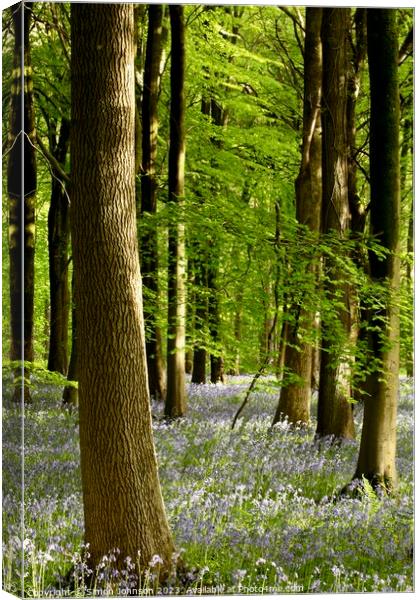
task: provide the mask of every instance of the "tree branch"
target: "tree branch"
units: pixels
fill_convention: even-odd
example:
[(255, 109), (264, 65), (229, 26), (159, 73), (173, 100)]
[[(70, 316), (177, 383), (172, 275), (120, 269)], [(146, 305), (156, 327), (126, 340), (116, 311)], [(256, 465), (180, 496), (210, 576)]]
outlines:
[(49, 151), (43, 142), (39, 134), (37, 132), (36, 139), (37, 143), (41, 151), (44, 156), (48, 161), (53, 169), (62, 179), (68, 183), (72, 182), (71, 181), (70, 177), (65, 171), (60, 164)]
[(412, 54), (413, 50), (413, 29), (412, 27), (410, 31), (407, 35), (399, 51), (398, 58), (398, 66), (400, 66), (408, 57), (408, 56)]
[(294, 24), (300, 28), (303, 33), (305, 33), (305, 29), (303, 24), (299, 18), (294, 14), (292, 12), (289, 8), (280, 6), (278, 8), (283, 12), (290, 18), (291, 18)]

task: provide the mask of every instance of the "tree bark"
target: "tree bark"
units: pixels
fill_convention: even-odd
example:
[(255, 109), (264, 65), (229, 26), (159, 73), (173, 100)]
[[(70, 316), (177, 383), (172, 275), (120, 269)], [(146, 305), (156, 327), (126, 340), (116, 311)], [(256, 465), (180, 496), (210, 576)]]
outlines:
[[(319, 232), (322, 197), (322, 184), (321, 169), (322, 159), (321, 114), (322, 60), (321, 35), (322, 8), (308, 8), (306, 10), (306, 28), (304, 58), (304, 106), (302, 156), (299, 174), (295, 182), (296, 200), (296, 215), (298, 222), (306, 226), (313, 232)], [(298, 305), (296, 301), (291, 308), (291, 314), (296, 315), (295, 322), (288, 325), (285, 349), (284, 366), (292, 376), (292, 380), (281, 389), (279, 403), (273, 423), (274, 425), (279, 419), (281, 414), (287, 417), (291, 424), (308, 424), (310, 420), (310, 412), (313, 344), (307, 341), (309, 330), (314, 327), (315, 315), (311, 300), (307, 298), (301, 298)], [(315, 287), (319, 269), (319, 264), (309, 264), (310, 284)]]
[(355, 478), (365, 477), (374, 485), (384, 485), (388, 490), (396, 486), (396, 423), (399, 380), (399, 317), (397, 297), (400, 279), (399, 244), (400, 191), (399, 144), (398, 35), (395, 10), (385, 9), (368, 10), (368, 55), (371, 97), (370, 128), (371, 221), (371, 233), (389, 252), (382, 261), (373, 251), (369, 256), (369, 260), (372, 280), (387, 287), (386, 306), (372, 314), (370, 322), (369, 351), (372, 361), (368, 384), (369, 397), (365, 399), (361, 444)]
[(144, 86), (142, 106), (142, 153), (141, 176), (141, 211), (140, 215), (141, 223), (141, 267), (144, 287), (147, 291), (144, 302), (144, 314), (146, 330), (146, 348), (148, 371), (149, 390), (151, 396), (159, 400), (164, 400), (166, 392), (165, 374), (162, 353), (162, 340), (161, 331), (157, 320), (159, 297), (158, 274), (159, 265), (158, 256), (158, 235), (156, 223), (154, 217), (157, 211), (157, 191), (156, 164), (157, 155), (158, 115), (159, 71), (162, 52), (162, 31), (163, 5), (148, 5), (148, 31), (144, 77)]
[[(11, 361), (33, 361), (34, 267), (35, 241), (35, 197), (37, 185), (35, 143), (36, 138), (32, 75), (29, 38), (30, 12), (22, 3), (15, 6), (12, 12), (14, 33), (13, 75), (10, 107), (9, 140), (10, 146), (7, 177), (9, 204), (9, 267), (10, 289), (10, 313), (11, 333), (10, 356)], [(16, 381), (13, 398), (17, 402), (21, 401), (23, 388), (23, 398), (25, 402), (31, 401), (28, 384), (22, 382), (21, 377), (25, 380), (30, 376), (26, 368), (22, 367), (15, 371)]]
[[(50, 282), (50, 325), (48, 369), (66, 375), (68, 366), (68, 326), (70, 297), (68, 282), (68, 253), (69, 231), (69, 197), (59, 174), (52, 170), (52, 175), (50, 208), (48, 215), (49, 278)], [(53, 135), (51, 153), (64, 170), (65, 163), (70, 139), (70, 122), (63, 117), (61, 124), (60, 133), (57, 141)]]
[[(350, 223), (350, 215), (348, 197), (348, 150), (346, 113), (347, 97), (347, 39), (350, 21), (350, 8), (324, 8), (321, 33), (323, 47), (322, 118), (322, 139), (323, 143), (322, 156), (323, 190), (322, 215), (324, 233), (332, 232), (340, 239), (345, 239), (348, 234)], [(349, 401), (351, 396), (349, 359), (344, 355), (350, 346), (351, 324), (349, 297), (349, 287), (345, 280), (345, 275), (333, 258), (327, 256), (324, 260), (324, 271), (329, 275), (325, 287), (326, 297), (336, 304), (334, 310), (334, 320), (330, 318), (327, 323), (326, 316), (322, 314), (321, 337), (321, 353), (317, 436), (333, 436), (337, 438), (354, 438), (354, 429), (352, 405)]]
[(158, 474), (153, 438), (147, 379), (141, 285), (135, 215), (134, 88), (134, 29), (133, 6), (128, 4), (82, 4), (71, 5), (72, 27), (72, 138), (71, 142), (72, 178), (71, 234), (73, 244), (78, 343), (80, 445), (85, 529), (85, 540), (90, 543), (90, 563), (94, 566), (111, 548), (119, 548), (119, 567), (126, 556), (137, 557), (139, 551), (141, 565), (146, 567), (153, 554), (159, 554), (164, 561), (163, 572), (167, 571), (174, 548), (165, 514)]
[(185, 30), (183, 5), (170, 5), (171, 39), (171, 75), (170, 137), (169, 158), (169, 202), (173, 209), (168, 234), (168, 329), (167, 352), (167, 393), (165, 405), (165, 416), (170, 417), (178, 417), (184, 415), (186, 408), (185, 373), (185, 229), (182, 212), (184, 200), (185, 133), (184, 129), (185, 109), (184, 87), (185, 69)]

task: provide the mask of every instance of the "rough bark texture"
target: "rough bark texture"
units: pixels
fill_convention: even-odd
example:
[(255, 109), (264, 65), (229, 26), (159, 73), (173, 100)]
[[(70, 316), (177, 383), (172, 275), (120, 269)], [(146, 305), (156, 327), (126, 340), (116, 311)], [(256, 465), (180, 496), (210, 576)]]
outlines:
[(139, 550), (141, 564), (146, 566), (153, 554), (160, 554), (167, 568), (173, 548), (160, 489), (152, 431), (146, 367), (142, 298), (135, 216), (134, 145), (134, 22), (132, 5), (72, 4), (72, 138), (71, 147), (73, 188), (72, 193), (71, 222), (75, 277), (75, 301), (77, 314), (81, 467), (86, 541), (90, 543), (91, 562), (94, 566), (111, 548), (119, 547), (121, 562), (128, 554), (135, 560)]
[[(146, 330), (146, 348), (148, 371), (149, 390), (151, 396), (159, 400), (164, 400), (166, 392), (165, 374), (162, 353), (162, 340), (161, 331), (157, 321), (159, 295), (158, 282), (158, 235), (156, 225), (153, 218), (157, 210), (157, 187), (156, 170), (158, 123), (158, 111), (159, 73), (162, 50), (162, 29), (163, 5), (149, 5), (148, 10), (148, 35), (147, 39), (142, 108), (142, 153), (141, 176), (141, 228), (141, 268), (143, 280), (143, 285), (146, 290), (144, 306), (144, 314)], [(151, 216), (152, 223), (147, 223)]]
[[(10, 360), (15, 361), (33, 361), (34, 268), (35, 230), (36, 157), (34, 144), (36, 139), (33, 100), (33, 90), (29, 40), (30, 11), (25, 10), (25, 5), (22, 3), (14, 6), (12, 10), (15, 41), (14, 46), (13, 73), (10, 108), (9, 141), (10, 146), (7, 177), (9, 204), (9, 243), (10, 315), (11, 331)], [(13, 399), (20, 402), (22, 395), (22, 381), (16, 384)], [(28, 386), (24, 385), (23, 396), (25, 401), (31, 400)], [(28, 374), (26, 370), (18, 369), (15, 374), (19, 379), (23, 374), (26, 380)]]
[[(350, 21), (350, 8), (324, 8), (321, 33), (323, 47), (322, 120), (322, 162), (323, 184), (322, 225), (324, 233), (333, 232), (337, 236), (344, 239), (348, 234), (350, 219), (348, 196), (348, 171), (347, 167), (348, 153), (346, 110), (347, 100), (347, 38)], [(337, 438), (354, 438), (354, 429), (352, 406), (349, 401), (351, 395), (350, 382), (350, 363), (342, 354), (343, 349), (348, 348), (350, 343), (351, 323), (349, 300), (349, 290), (343, 273), (335, 261), (330, 257), (325, 257), (324, 268), (328, 276), (328, 283), (325, 283), (325, 292), (330, 301), (339, 302), (341, 306), (336, 305), (334, 321), (323, 318), (321, 328), (322, 332), (317, 436), (333, 436)]]
[[(48, 369), (52, 371), (56, 371), (66, 375), (68, 366), (68, 326), (70, 298), (68, 280), (68, 254), (69, 232), (69, 198), (59, 174), (53, 170), (52, 175), (50, 209), (48, 215), (49, 276), (50, 282), (50, 325)], [(63, 117), (61, 124), (60, 133), (57, 141), (55, 134), (50, 136), (50, 151), (59, 164), (64, 168), (70, 139), (70, 122)]]
[[(302, 157), (299, 175), (295, 183), (296, 197), (296, 214), (298, 222), (307, 226), (311, 231), (319, 232), (322, 197), (322, 179), (321, 174), (322, 160), (321, 119), (322, 57), (321, 36), (322, 8), (306, 8), (306, 27), (304, 57), (304, 103)], [(291, 314), (296, 316), (294, 322), (289, 325), (285, 351), (284, 366), (292, 376), (291, 382), (281, 389), (279, 403), (273, 424), (278, 420), (281, 414), (292, 424), (298, 423), (309, 424), (310, 418), (311, 386), (313, 345), (303, 339), (314, 325), (315, 315), (314, 309), (309, 308), (312, 302), (308, 299), (301, 298), (299, 304), (294, 304), (291, 309)], [(311, 264), (308, 269), (312, 285), (315, 287), (318, 269), (316, 264)]]
[(182, 219), (182, 211), (184, 191), (185, 138), (184, 126), (185, 110), (184, 88), (185, 66), (185, 31), (183, 6), (170, 5), (171, 37), (171, 95), (170, 120), (169, 177), (169, 202), (174, 208), (172, 219), (168, 229), (168, 329), (167, 352), (167, 393), (165, 405), (165, 415), (169, 417), (180, 417), (186, 412), (185, 370), (185, 229)]
[(369, 397), (365, 400), (363, 428), (358, 462), (355, 477), (359, 478), (363, 475), (375, 485), (381, 484), (388, 488), (396, 486), (396, 423), (399, 375), (399, 317), (396, 296), (398, 292), (400, 275), (399, 250), (400, 179), (399, 158), (399, 111), (398, 58), (396, 11), (387, 9), (368, 10), (368, 52), (371, 98), (370, 129), (371, 219), (371, 231), (382, 245), (390, 251), (385, 260), (380, 260), (373, 252), (369, 258), (372, 279), (390, 287), (387, 305), (383, 310), (371, 315), (371, 325), (375, 328), (370, 331), (369, 347), (373, 369), (368, 382)]

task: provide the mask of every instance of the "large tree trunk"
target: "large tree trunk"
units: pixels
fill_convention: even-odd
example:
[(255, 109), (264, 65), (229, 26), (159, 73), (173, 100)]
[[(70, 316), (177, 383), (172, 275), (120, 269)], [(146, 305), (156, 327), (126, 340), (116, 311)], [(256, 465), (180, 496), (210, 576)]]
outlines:
[[(323, 48), (323, 82), (322, 141), (323, 202), (322, 209), (323, 229), (324, 233), (333, 232), (340, 239), (345, 239), (348, 234), (350, 222), (348, 195), (348, 177), (347, 160), (348, 150), (346, 112), (347, 100), (347, 60), (348, 46), (347, 42), (350, 20), (350, 8), (324, 8), (321, 33)], [(328, 299), (336, 304), (334, 312), (334, 320), (328, 320), (322, 315), (321, 336), (322, 334), (317, 435), (322, 436), (333, 436), (337, 438), (354, 438), (354, 429), (352, 405), (349, 401), (351, 396), (349, 359), (344, 354), (350, 348), (351, 322), (349, 299), (349, 287), (344, 274), (335, 260), (327, 256), (324, 263), (325, 272), (328, 273), (328, 280), (325, 284), (325, 292)]]
[(165, 415), (169, 417), (178, 417), (184, 415), (186, 408), (185, 371), (185, 229), (182, 212), (184, 189), (185, 139), (184, 125), (185, 111), (184, 87), (185, 67), (185, 31), (183, 6), (170, 5), (171, 39), (171, 96), (170, 119), (169, 176), (169, 202), (174, 208), (168, 233), (168, 329), (167, 352), (167, 393), (165, 405)]
[(147, 379), (141, 285), (135, 215), (134, 90), (134, 29), (133, 6), (126, 4), (82, 4), (71, 5), (72, 25), (72, 191), (71, 224), (75, 277), (75, 301), (77, 314), (81, 467), (86, 541), (90, 543), (90, 564), (95, 565), (111, 548), (120, 548), (119, 565), (126, 556), (137, 557), (139, 551), (141, 564), (146, 567), (153, 554), (160, 554), (166, 571), (170, 562), (173, 546), (161, 494), (153, 437)]
[(383, 485), (388, 489), (396, 486), (396, 423), (399, 377), (399, 318), (397, 297), (399, 286), (400, 269), (399, 254), (400, 176), (399, 161), (399, 115), (398, 56), (398, 35), (395, 10), (385, 9), (368, 10), (368, 54), (371, 96), (370, 131), (371, 215), (371, 233), (390, 253), (382, 260), (372, 252), (369, 257), (371, 276), (374, 282), (383, 284), (388, 287), (386, 307), (372, 314), (370, 323), (369, 352), (372, 358), (368, 386), (369, 396), (365, 399), (363, 428), (358, 462), (355, 477), (365, 477), (375, 485)]
[[(60, 179), (60, 175), (52, 171), (51, 197), (50, 206), (48, 216), (49, 277), (50, 281), (50, 326), (48, 367), (49, 371), (56, 371), (66, 375), (68, 366), (68, 324), (70, 299), (68, 281), (68, 253), (69, 231), (69, 198), (63, 183)], [(63, 117), (61, 125), (58, 142), (53, 135), (51, 153), (60, 165), (64, 167), (70, 139), (70, 122)]]
[(149, 390), (151, 396), (159, 400), (164, 400), (166, 392), (165, 375), (162, 354), (162, 339), (161, 332), (157, 319), (159, 297), (158, 276), (158, 234), (155, 220), (153, 218), (157, 210), (157, 189), (156, 168), (158, 124), (158, 109), (159, 73), (162, 50), (162, 29), (163, 9), (162, 5), (149, 5), (148, 10), (148, 27), (142, 108), (142, 154), (141, 177), (141, 267), (144, 287), (147, 291), (144, 307), (144, 314), (146, 329), (146, 348), (148, 371)]
[[(322, 8), (306, 8), (306, 28), (304, 58), (304, 106), (302, 156), (300, 171), (295, 183), (296, 197), (296, 214), (298, 222), (305, 225), (313, 232), (319, 232), (322, 195), (321, 165), (322, 161), (321, 116), (322, 57), (321, 38)], [(310, 412), (313, 345), (307, 341), (308, 331), (314, 327), (315, 313), (310, 299), (303, 297), (291, 307), (291, 314), (295, 316), (294, 322), (288, 324), (284, 363), (284, 367), (293, 375), (292, 381), (284, 386), (281, 390), (279, 402), (273, 424), (279, 420), (281, 414), (287, 417), (290, 423), (308, 424), (310, 420)], [(315, 287), (319, 265), (311, 264), (308, 269), (309, 275), (309, 285)]]
[[(22, 2), (13, 9), (14, 42), (13, 75), (11, 95), (9, 142), (10, 146), (7, 179), (9, 203), (9, 262), (10, 292), (10, 315), (11, 331), (10, 360), (15, 361), (33, 361), (34, 269), (35, 237), (35, 196), (36, 190), (35, 119), (33, 101), (32, 71), (30, 58), (29, 31), (30, 12)], [(27, 378), (29, 373), (23, 366), (15, 372), (17, 378), (13, 399), (18, 402), (22, 397), (22, 385), (24, 401), (30, 401), (30, 394), (28, 385), (22, 383), (21, 377)], [(24, 86), (22, 91), (22, 78)]]

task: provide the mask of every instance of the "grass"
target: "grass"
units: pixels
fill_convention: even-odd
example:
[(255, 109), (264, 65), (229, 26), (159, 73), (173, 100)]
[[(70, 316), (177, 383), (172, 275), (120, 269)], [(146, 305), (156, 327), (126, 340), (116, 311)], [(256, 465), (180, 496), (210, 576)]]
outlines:
[[(347, 442), (338, 447), (329, 440), (313, 444), (314, 429), (289, 430), (287, 423), (279, 423), (270, 433), (269, 428), (277, 401), (278, 387), (267, 377), (253, 394), (234, 431), (230, 428), (233, 416), (249, 382), (249, 377), (232, 378), (227, 385), (189, 385), (189, 411), (187, 417), (169, 423), (158, 418), (153, 423), (163, 493), (170, 523), (179, 550), (189, 570), (181, 583), (174, 577), (171, 590), (162, 589), (160, 593), (219, 593), (412, 591), (413, 587), (412, 549), (413, 545), (413, 398), (411, 381), (402, 379), (398, 421), (398, 467), (400, 479), (399, 492), (391, 498), (377, 498), (366, 485), (363, 497), (333, 500), (332, 495), (351, 480), (357, 458), (358, 442)], [(21, 547), (25, 547), (24, 582), (26, 596), (56, 595), (66, 587), (65, 576), (74, 565), (79, 576), (69, 594), (83, 595), (86, 576), (85, 556), (88, 551), (82, 544), (83, 519), (79, 461), (77, 413), (61, 409), (61, 390), (53, 386), (38, 385), (33, 393), (34, 403), (25, 410), (25, 528), (22, 536), (18, 502), (20, 483), (20, 416), (17, 408), (10, 405), (10, 391), (5, 384), (4, 389), (3, 423), (3, 586), (9, 592), (20, 593)], [(116, 572), (111, 553), (96, 574), (96, 584), (110, 594), (135, 581), (135, 556), (122, 572)], [(156, 590), (159, 585), (159, 562), (142, 575), (142, 590)], [(356, 406), (355, 416), (358, 432), (361, 425), (361, 408)], [(160, 416), (161, 406), (153, 404), (153, 414)]]

